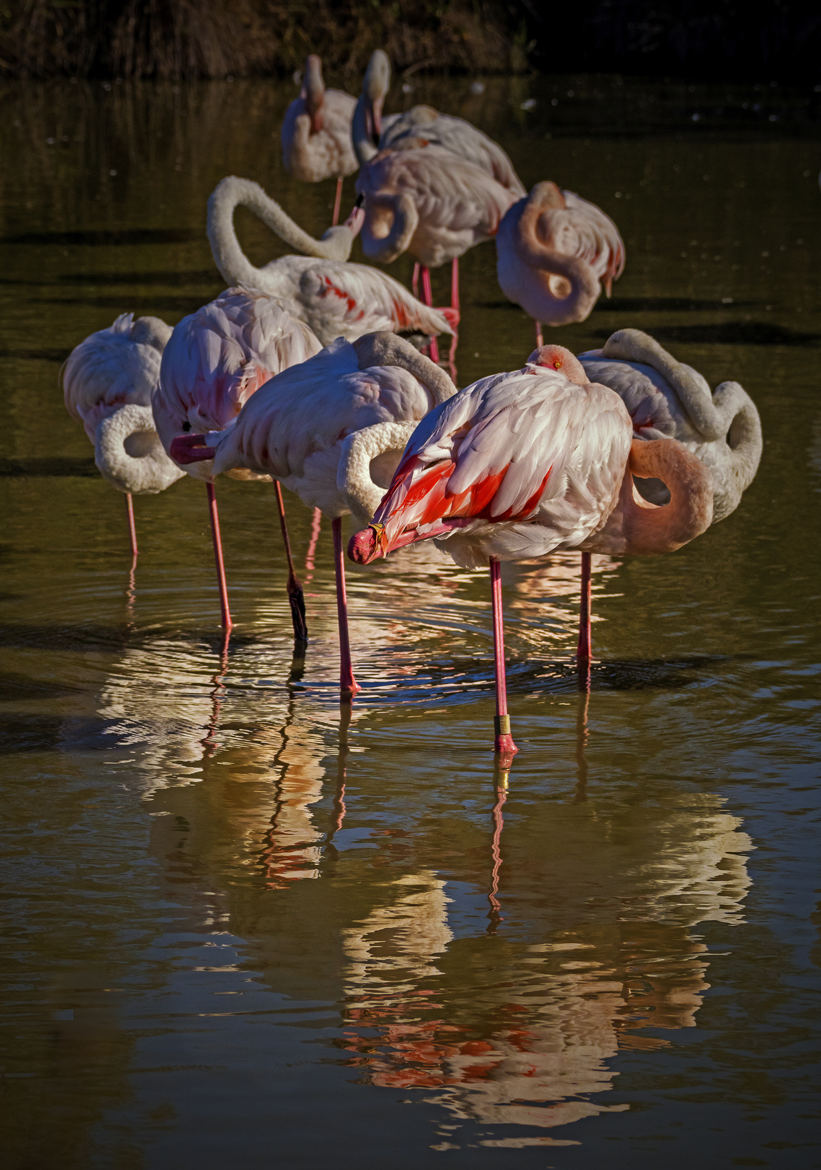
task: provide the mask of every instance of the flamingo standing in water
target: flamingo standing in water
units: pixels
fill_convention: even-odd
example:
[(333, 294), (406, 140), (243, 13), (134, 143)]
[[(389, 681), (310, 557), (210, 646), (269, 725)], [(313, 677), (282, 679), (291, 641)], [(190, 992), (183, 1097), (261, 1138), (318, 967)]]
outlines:
[(497, 278), (501, 289), (508, 298), (522, 307), (536, 322), (537, 346), (542, 344), (541, 324), (564, 325), (586, 320), (603, 289), (609, 297), (613, 283), (622, 273), (625, 261), (624, 245), (615, 223), (600, 208), (570, 191), (562, 190), (553, 182), (545, 181), (535, 185), (527, 196), (518, 200), (507, 211), (496, 234)]
[[(541, 364), (483, 378), (431, 412), (414, 431), (391, 483), (369, 526), (351, 538), (349, 556), (363, 564), (416, 541), (433, 537), (461, 566), (474, 567), (489, 561), (492, 592), (497, 707), (495, 749), (506, 765), (517, 749), (511, 736), (506, 694), (499, 561), (533, 559), (564, 548), (611, 553), (659, 553), (680, 547), (709, 527), (712, 514), (712, 492), (708, 474), (696, 457), (674, 440), (634, 441), (631, 419), (622, 401), (610, 389), (588, 382), (580, 362), (568, 351), (553, 345), (541, 353)], [(659, 508), (641, 499), (634, 490), (633, 476), (661, 478), (670, 492), (670, 503)], [(583, 616), (588, 628), (580, 631), (580, 646), (589, 640), (589, 614)]]
[[(230, 289), (175, 325), (162, 359), (159, 389), (153, 400), (154, 420), (164, 449), (171, 454), (172, 439), (182, 430), (197, 434), (224, 429), (239, 413), (245, 403), (272, 375), (317, 353), (322, 345), (306, 324), (292, 317), (273, 297), (238, 289)], [(188, 472), (206, 481), (220, 597), (223, 626), (227, 633), (232, 628), (212, 468), (202, 463)], [(281, 489), (275, 485), (289, 568), (288, 589), (296, 638), (302, 642), (307, 638), (302, 591), (293, 569), (285, 526)], [(236, 471), (236, 478), (256, 478), (247, 471)]]
[(310, 53), (306, 60), (300, 94), (287, 108), (281, 131), (283, 162), (287, 171), (301, 182), (320, 182), (332, 177), (337, 180), (332, 223), (337, 224), (344, 177), (354, 173), (359, 165), (351, 141), (351, 125), (357, 99), (343, 91), (325, 88), (320, 57)]
[[(706, 379), (689, 365), (679, 362), (647, 333), (637, 329), (622, 329), (612, 334), (601, 348), (578, 355), (588, 377), (615, 390), (625, 403), (633, 421), (635, 437), (650, 439), (672, 437), (685, 444), (700, 460), (710, 473), (713, 487), (713, 523), (732, 513), (757, 472), (763, 445), (760, 417), (753, 401), (738, 382), (722, 381), (712, 394)], [(665, 501), (657, 485), (642, 485), (643, 494), (656, 503)]]
[(171, 327), (156, 317), (134, 317), (132, 313), (123, 313), (109, 327), (92, 333), (73, 349), (62, 369), (64, 400), (69, 413), (81, 422), (95, 450), (95, 463), (105, 479), (125, 495), (133, 561), (138, 554), (132, 495), (162, 492), (184, 474), (166, 454), (157, 435), (152, 414), (152, 400), (158, 389), (162, 352), (171, 334)]
[(376, 333), (348, 342), (341, 338), (305, 362), (281, 372), (253, 395), (233, 422), (217, 434), (178, 436), (170, 446), (174, 459), (185, 465), (207, 459), (212, 475), (241, 469), (259, 475), (270, 475), (311, 504), (332, 516), (340, 647), (340, 684), (343, 695), (352, 697), (359, 688), (353, 675), (348, 630), (341, 527), (341, 515), (353, 510), (361, 523), (375, 511), (414, 426), (431, 408), (455, 394), (455, 387), (446, 373), (402, 339), (390, 333)]
[[(399, 132), (391, 145), (383, 145), (381, 137), (381, 105), (387, 88), (382, 67), (387, 59), (380, 49), (371, 59), (353, 121), (353, 144), (361, 166), (355, 186), (364, 201), (365, 220), (360, 237), (366, 257), (389, 264), (407, 250), (422, 267), (423, 300), (432, 303), (429, 269), (452, 261), (451, 308), (458, 311), (458, 257), (471, 247), (494, 236), (502, 216), (523, 190), (512, 169), (496, 168), (502, 177), (495, 176), (492, 166), (482, 165), (483, 149), (475, 138), (482, 133), (461, 120), (449, 119), (460, 124), (454, 133), (434, 131), (445, 122), (434, 110), (426, 122), (422, 114)], [(495, 147), (483, 134), (481, 138)]]
[[(345, 224), (329, 229), (319, 241), (304, 232), (257, 182), (229, 175), (218, 183), (208, 200), (207, 231), (216, 265), (228, 284), (236, 284), (275, 296), (292, 315), (306, 322), (325, 346), (341, 335), (351, 340), (365, 333), (385, 330), (421, 333), (431, 338), (441, 333), (452, 334), (448, 311), (440, 311), (423, 304), (395, 279), (377, 269), (348, 261), (355, 236), (361, 227), (365, 214), (357, 206)], [(234, 212), (239, 205), (251, 210), (290, 247), (302, 255), (284, 255), (261, 268), (253, 265), (241, 248), (234, 227)]]

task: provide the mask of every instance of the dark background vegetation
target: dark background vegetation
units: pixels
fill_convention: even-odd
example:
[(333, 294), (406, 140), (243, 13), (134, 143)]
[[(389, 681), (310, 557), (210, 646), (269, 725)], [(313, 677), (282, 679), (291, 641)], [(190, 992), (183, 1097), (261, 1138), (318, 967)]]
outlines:
[(821, 2), (734, 0), (579, 0), (561, 3), (552, 0), (331, 0), (0, 0), (0, 72), (8, 77), (217, 78), (292, 72), (301, 66), (307, 51), (319, 51), (330, 75), (350, 85), (359, 79), (368, 56), (377, 45), (386, 48), (399, 70), (436, 69), (458, 72), (515, 72), (536, 69), (550, 73), (606, 72), (721, 79), (777, 80), (804, 85), (821, 81)]

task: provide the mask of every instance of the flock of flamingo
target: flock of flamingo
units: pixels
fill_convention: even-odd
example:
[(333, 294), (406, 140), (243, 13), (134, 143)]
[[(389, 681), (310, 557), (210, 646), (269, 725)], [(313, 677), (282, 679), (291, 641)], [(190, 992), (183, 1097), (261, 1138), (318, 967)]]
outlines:
[[(156, 318), (124, 314), (74, 347), (63, 368), (66, 408), (86, 427), (101, 475), (126, 495), (133, 557), (138, 554), (131, 495), (160, 492), (186, 472), (206, 482), (224, 628), (232, 627), (214, 483), (218, 474), (274, 480), (288, 564), (288, 588), (296, 640), (307, 640), (305, 608), (288, 543), (282, 485), (332, 519), (343, 698), (357, 692), (348, 634), (341, 517), (350, 511), (360, 528), (347, 546), (350, 559), (363, 565), (415, 541), (432, 539), (463, 566), (490, 566), (496, 683), (495, 752), (507, 764), (516, 751), (507, 707), (499, 562), (540, 558), (562, 549), (582, 553), (582, 589), (577, 663), (586, 687), (590, 679), (590, 553), (659, 553), (679, 548), (731, 512), (756, 473), (763, 445), (758, 410), (738, 382), (724, 382), (715, 389), (640, 329), (619, 329), (601, 349), (576, 355), (556, 344), (544, 344), (542, 328), (583, 321), (624, 270), (625, 250), (616, 225), (599, 207), (547, 180), (527, 192), (503, 149), (470, 123), (420, 104), (401, 114), (382, 116), (391, 76), (387, 55), (373, 52), (359, 98), (324, 87), (319, 57), (308, 56), (300, 96), (289, 105), (281, 131), (285, 169), (302, 181), (338, 180), (332, 226), (318, 239), (306, 233), (256, 182), (231, 176), (220, 181), (208, 200), (206, 233), (227, 290), (172, 328)], [(458, 259), (469, 247), (495, 238), (499, 286), (536, 322), (536, 348), (520, 369), (493, 373), (459, 390), (439, 361), (437, 337), (455, 339), (460, 317)], [(259, 216), (292, 251), (259, 268), (244, 255), (234, 229), (234, 212), (241, 204)], [(378, 268), (348, 260), (358, 236), (366, 259), (388, 264), (407, 251), (414, 259), (413, 292)], [(433, 307), (429, 269), (451, 264), (451, 305)], [(356, 172), (356, 203), (344, 223), (338, 223), (343, 178)]]

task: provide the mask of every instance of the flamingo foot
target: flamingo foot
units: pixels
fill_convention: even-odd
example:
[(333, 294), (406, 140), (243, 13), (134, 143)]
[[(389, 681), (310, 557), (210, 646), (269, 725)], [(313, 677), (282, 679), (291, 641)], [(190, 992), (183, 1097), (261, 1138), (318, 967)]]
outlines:
[(501, 770), (508, 770), (512, 764), (513, 756), (519, 751), (513, 740), (510, 729), (510, 720), (508, 715), (496, 715), (494, 719), (494, 752), (499, 757), (498, 764)]

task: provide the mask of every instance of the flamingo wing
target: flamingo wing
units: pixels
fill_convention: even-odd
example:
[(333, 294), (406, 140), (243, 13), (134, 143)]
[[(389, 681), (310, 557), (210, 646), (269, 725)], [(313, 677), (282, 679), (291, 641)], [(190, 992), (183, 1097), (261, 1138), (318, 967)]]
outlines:
[(631, 428), (628, 414), (617, 398), (602, 387), (575, 385), (555, 370), (530, 370), (494, 375), (470, 386), (427, 416), (412, 436), (396, 474), (373, 521), (384, 529), (386, 549), (429, 536), (447, 536), (450, 532), (488, 524), (533, 522), (551, 530), (555, 545), (595, 529), (615, 503), (629, 449)]

